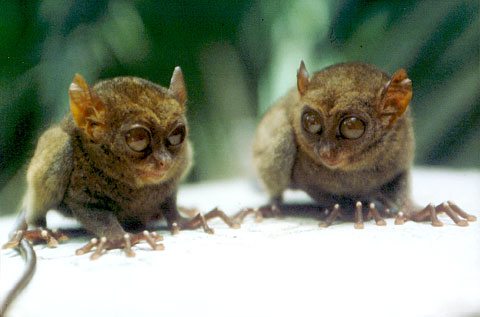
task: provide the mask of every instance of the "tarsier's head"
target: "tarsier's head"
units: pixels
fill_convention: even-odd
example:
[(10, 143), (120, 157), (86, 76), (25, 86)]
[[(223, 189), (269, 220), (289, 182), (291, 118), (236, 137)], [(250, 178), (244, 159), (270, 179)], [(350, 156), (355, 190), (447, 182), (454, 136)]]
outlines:
[(74, 120), (76, 125), (88, 142), (92, 158), (100, 161), (103, 169), (112, 176), (131, 183), (136, 186), (141, 186), (160, 183), (170, 178), (183, 161), (175, 158), (185, 154), (188, 129), (185, 114), (186, 89), (181, 69), (176, 67), (172, 76), (169, 89), (162, 87), (143, 79), (134, 77), (119, 77), (102, 81), (90, 88), (80, 75), (76, 74), (69, 88), (70, 105)]
[(378, 148), (377, 143), (386, 140), (385, 135), (392, 134), (398, 128), (412, 96), (412, 85), (403, 69), (398, 71), (391, 77), (374, 66), (360, 63), (351, 63), (337, 64), (324, 69), (316, 73), (310, 78), (302, 60), (297, 76), (297, 88), (300, 96), (299, 101), (295, 106), (293, 118), (295, 132), (297, 140), (313, 159), (329, 168), (346, 170), (353, 169), (365, 164)]

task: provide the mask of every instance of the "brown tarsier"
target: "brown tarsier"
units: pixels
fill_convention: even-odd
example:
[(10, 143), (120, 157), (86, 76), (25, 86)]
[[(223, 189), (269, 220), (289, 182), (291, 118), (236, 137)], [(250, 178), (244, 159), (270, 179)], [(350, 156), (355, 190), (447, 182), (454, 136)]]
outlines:
[(282, 204), (282, 194), (287, 189), (299, 189), (304, 191), (326, 210), (327, 216), (320, 226), (329, 226), (338, 216), (352, 216), (355, 228), (363, 228), (363, 217), (374, 218), (378, 225), (385, 225), (384, 217), (396, 215), (396, 224), (402, 224), (405, 220), (422, 221), (431, 221), (434, 226), (442, 226), (436, 215), (444, 211), (457, 225), (466, 226), (469, 221), (475, 221), (476, 217), (466, 213), (451, 201), (435, 206), (431, 204), (424, 208), (417, 206), (412, 200), (410, 194), (410, 174), (414, 153), (414, 138), (408, 105), (412, 95), (412, 84), (404, 70), (399, 70), (391, 77), (376, 67), (361, 63), (345, 63), (333, 65), (315, 73), (310, 78), (302, 60), (297, 76), (297, 87), (291, 90), (266, 113), (257, 129), (253, 147), (255, 168), (260, 179), (271, 198), (271, 205), (259, 210), (246, 210), (236, 215), (240, 220), (251, 212), (270, 214), (277, 214), (289, 207)]
[[(134, 234), (154, 221), (165, 218), (172, 234), (182, 229), (193, 229), (202, 226), (208, 232), (214, 232), (206, 225), (206, 220), (215, 217), (220, 217), (231, 226), (237, 226), (217, 208), (204, 216), (199, 214), (191, 220), (179, 215), (176, 204), (177, 185), (188, 171), (192, 163), (192, 149), (188, 139), (188, 126), (185, 114), (186, 89), (181, 69), (176, 67), (168, 89), (140, 78), (130, 77), (119, 77), (102, 81), (90, 88), (79, 74), (75, 75), (69, 89), (71, 111), (60, 124), (49, 129), (41, 136), (27, 173), (28, 188), (15, 232), (4, 248), (19, 247), (36, 260), (30, 245), (26, 240), (44, 239), (49, 245), (57, 245), (57, 240), (65, 238), (62, 234), (46, 230), (46, 213), (53, 208), (66, 215), (75, 217), (85, 229), (97, 236), (81, 249), (77, 250), (77, 254), (83, 254), (96, 247), (91, 259), (98, 258), (105, 249), (123, 248), (128, 256), (136, 256), (131, 246), (143, 240), (156, 250), (163, 250), (163, 245), (158, 243), (162, 237), (148, 231)], [(31, 270), (22, 277), (28, 282)], [(34, 266), (30, 260), (30, 267)]]

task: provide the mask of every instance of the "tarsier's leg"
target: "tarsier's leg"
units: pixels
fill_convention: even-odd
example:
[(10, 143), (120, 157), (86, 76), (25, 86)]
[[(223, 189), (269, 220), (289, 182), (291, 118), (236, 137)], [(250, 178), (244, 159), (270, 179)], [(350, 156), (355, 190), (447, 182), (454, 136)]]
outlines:
[[(58, 125), (47, 130), (40, 138), (37, 144), (34, 156), (27, 170), (27, 191), (22, 204), (22, 210), (18, 218), (15, 227), (15, 231), (10, 240), (3, 248), (17, 247), (20, 242), (23, 238), (31, 241), (44, 240), (48, 245), (53, 246), (57, 244), (59, 240), (65, 240), (66, 236), (57, 232), (53, 232), (45, 229), (46, 225), (46, 215), (49, 210), (57, 207), (63, 198), (71, 170), (71, 159), (72, 149), (70, 136), (62, 130)], [(38, 229), (28, 230), (27, 224)]]
[[(418, 222), (423, 221), (431, 221), (433, 226), (441, 226), (444, 224), (438, 219), (437, 215), (444, 212), (459, 226), (468, 226), (468, 222), (476, 221), (476, 217), (467, 213), (457, 206), (457, 205), (450, 201), (448, 201), (436, 206), (436, 208), (432, 203), (422, 209), (414, 206), (416, 205), (410, 202), (405, 205), (401, 210), (418, 210), (413, 212), (409, 212), (399, 211), (399, 212), (395, 220), (395, 224), (404, 224), (405, 221), (410, 220)], [(465, 219), (460, 219), (459, 217), (463, 218)]]
[(86, 229), (100, 238), (94, 238), (84, 246), (76, 251), (76, 255), (80, 255), (89, 252), (92, 248), (96, 247), (95, 252), (91, 255), (90, 259), (96, 259), (100, 257), (104, 250), (113, 249), (124, 249), (127, 256), (132, 257), (136, 255), (131, 248), (131, 246), (141, 241), (146, 241), (155, 250), (164, 250), (164, 245), (155, 243), (163, 240), (163, 237), (157, 235), (146, 231), (140, 234), (132, 235), (124, 231), (115, 215), (111, 211), (91, 208), (86, 208), (80, 204), (72, 204), (72, 210), (75, 217)]

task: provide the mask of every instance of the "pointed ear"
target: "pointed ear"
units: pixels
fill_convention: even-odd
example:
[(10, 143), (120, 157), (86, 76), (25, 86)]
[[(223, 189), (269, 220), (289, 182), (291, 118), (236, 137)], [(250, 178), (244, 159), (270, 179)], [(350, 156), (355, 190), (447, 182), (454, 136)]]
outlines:
[(82, 130), (95, 142), (96, 142), (103, 136), (105, 128), (105, 116), (106, 108), (98, 96), (87, 84), (82, 76), (76, 73), (69, 88), (69, 101), (74, 120), (78, 128)]
[(309, 75), (307, 71), (303, 60), (302, 59), (300, 66), (300, 67), (297, 72), (297, 88), (299, 92), (302, 97), (304, 95), (308, 87), (309, 81)]
[(183, 75), (181, 68), (178, 65), (174, 70), (171, 80), (169, 88), (170, 93), (179, 101), (182, 106), (185, 102), (187, 97), (187, 93)]
[(387, 127), (387, 128), (391, 128), (395, 121), (405, 112), (412, 97), (412, 83), (404, 69), (401, 69), (395, 73), (391, 79), (379, 92), (377, 98), (377, 110), (380, 117)]

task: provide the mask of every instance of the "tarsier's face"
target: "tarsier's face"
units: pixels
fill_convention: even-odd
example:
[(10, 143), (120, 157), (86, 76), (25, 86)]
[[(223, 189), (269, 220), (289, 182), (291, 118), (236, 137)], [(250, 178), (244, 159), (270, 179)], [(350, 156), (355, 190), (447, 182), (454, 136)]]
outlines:
[(180, 68), (176, 68), (168, 89), (139, 78), (131, 77), (119, 77), (102, 81), (90, 88), (80, 75), (76, 75), (69, 89), (71, 110), (77, 127), (90, 139), (89, 146), (89, 153), (92, 158), (108, 175), (122, 180), (138, 187), (150, 184), (157, 184), (169, 179), (184, 162), (178, 157), (183, 155), (187, 149), (186, 140), (188, 132), (185, 110), (186, 89)]
[(148, 120), (132, 117), (120, 127), (114, 137), (113, 142), (109, 143), (112, 149), (113, 153), (124, 162), (134, 178), (137, 186), (142, 186), (148, 184), (157, 184), (168, 178), (171, 173), (175, 170), (175, 165), (179, 163), (176, 157), (184, 151), (184, 145), (187, 134), (186, 121), (184, 117), (179, 117), (167, 126), (158, 125), (153, 122), (157, 120)]
[(160, 182), (170, 170), (174, 161), (176, 155), (182, 147), (186, 136), (186, 126), (182, 119), (177, 121), (168, 132), (158, 132), (156, 128), (149, 128), (147, 124), (139, 123), (129, 124), (124, 127), (117, 137), (120, 138), (119, 143), (125, 142), (123, 148), (127, 155), (131, 157), (130, 161), (137, 172), (137, 181), (138, 185), (145, 184), (152, 184)]
[[(354, 100), (348, 100), (349, 98), (340, 98), (336, 100), (329, 98), (324, 98), (312, 100), (304, 97), (298, 113), (298, 123), (300, 132), (298, 138), (302, 140), (304, 145), (315, 158), (320, 163), (329, 168), (345, 168), (361, 160), (362, 152), (374, 142), (376, 137), (375, 132), (375, 122), (371, 118), (371, 111), (369, 111), (371, 101), (369, 96), (364, 96), (363, 100), (357, 96)], [(354, 106), (352, 102), (356, 103)]]
[(408, 105), (411, 95), (411, 82), (406, 76), (405, 71), (401, 70), (395, 74), (392, 79), (380, 70), (371, 66), (359, 63), (339, 64), (325, 69), (317, 73), (310, 79), (302, 61), (302, 63), (297, 75), (297, 86), (299, 94), (299, 100), (293, 111), (293, 117), (295, 133), (297, 140), (303, 149), (318, 163), (328, 168), (348, 170), (353, 169), (365, 163), (371, 156), (375, 146), (391, 128), (395, 122), (403, 113)]
[(112, 128), (102, 143), (111, 150), (111, 155), (116, 157), (124, 167), (124, 173), (129, 174), (134, 178), (137, 186), (160, 183), (169, 177), (175, 170), (179, 162), (176, 157), (184, 151), (187, 134), (187, 122), (184, 114), (185, 108), (174, 98), (159, 87), (134, 79), (129, 78), (125, 83), (116, 83), (117, 89), (109, 89), (109, 95), (114, 91), (114, 96), (103, 96), (101, 89), (98, 93), (99, 97), (105, 100), (105, 104), (108, 109), (105, 122)]

